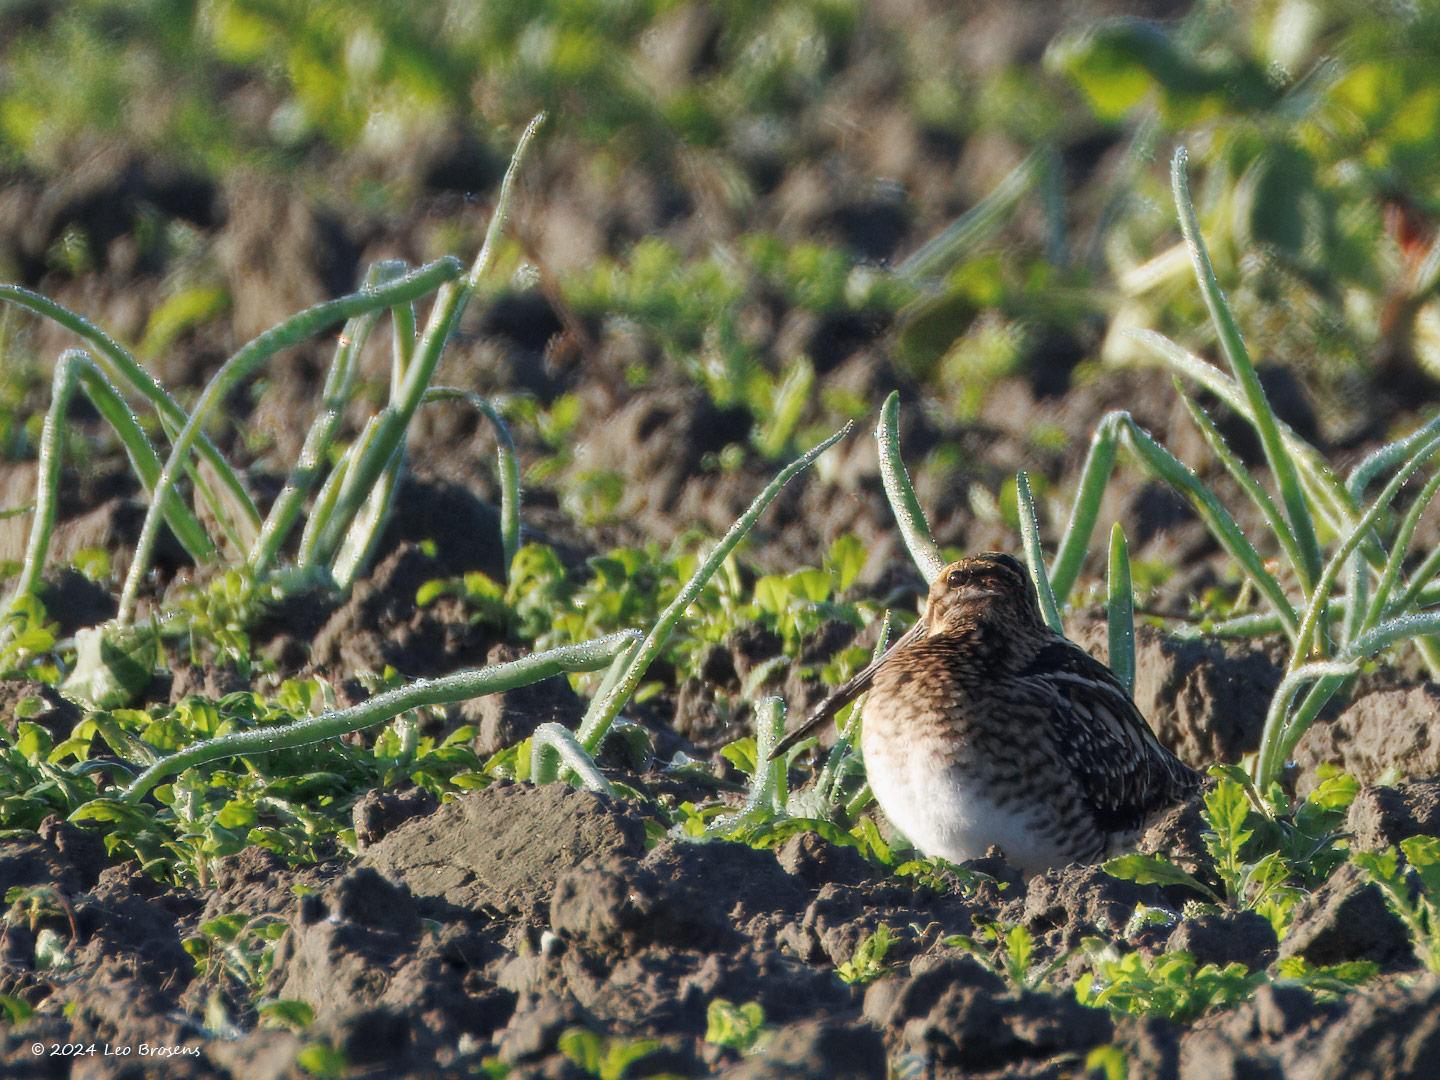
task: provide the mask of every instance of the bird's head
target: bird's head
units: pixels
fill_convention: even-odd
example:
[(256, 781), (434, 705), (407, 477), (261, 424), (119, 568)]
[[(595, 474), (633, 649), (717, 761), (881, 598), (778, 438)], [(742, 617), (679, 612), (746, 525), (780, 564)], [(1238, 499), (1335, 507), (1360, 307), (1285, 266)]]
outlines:
[(931, 585), (924, 617), (927, 637), (978, 627), (1022, 634), (1045, 631), (1045, 627), (1029, 575), (1021, 563), (1006, 553), (987, 552), (963, 559), (946, 566)]

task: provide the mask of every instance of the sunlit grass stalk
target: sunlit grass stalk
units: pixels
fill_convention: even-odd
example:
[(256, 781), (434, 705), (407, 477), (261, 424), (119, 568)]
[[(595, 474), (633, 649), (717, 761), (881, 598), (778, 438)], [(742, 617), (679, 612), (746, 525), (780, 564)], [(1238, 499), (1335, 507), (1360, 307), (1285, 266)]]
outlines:
[(1136, 666), (1132, 576), (1126, 539), (1121, 525), (1117, 522), (1112, 525), (1109, 547), (1106, 606), (1109, 666), (1126, 691), (1133, 695)]
[(360, 704), (282, 725), (257, 728), (209, 739), (162, 758), (137, 777), (123, 794), (126, 801), (136, 802), (163, 780), (186, 769), (220, 759), (276, 751), (321, 741), (383, 723), (406, 711), (427, 706), (454, 703), (527, 685), (567, 672), (595, 670), (605, 665), (637, 636), (631, 630), (526, 656), (511, 662), (480, 669), (463, 671), (435, 679), (422, 679), (375, 696)]
[(898, 422), (899, 394), (892, 391), (883, 404), (875, 433), (881, 475), (885, 492), (908, 550), (926, 582), (932, 583), (946, 564), (933, 538), (924, 514), (916, 496), (900, 452)]
[(516, 447), (508, 426), (491, 401), (474, 392), (448, 387), (431, 387), (425, 394), (424, 403), (447, 401), (460, 401), (477, 410), (489, 423), (495, 435), (497, 446), (497, 471), (500, 490), (500, 529), (506, 576), (508, 580), (511, 564), (520, 546), (520, 518), (521, 496), (520, 471)]
[(1227, 361), (1250, 406), (1251, 418), (1260, 437), (1267, 461), (1274, 476), (1302, 561), (1300, 567), (1302, 583), (1308, 595), (1321, 573), (1321, 556), (1309, 505), (1302, 492), (1298, 472), (1278, 429), (1275, 416), (1250, 357), (1239, 328), (1217, 280), (1199, 226), (1188, 184), (1186, 150), (1181, 146), (1172, 160), (1172, 189), (1179, 216), (1182, 233), (1189, 249), (1197, 278)]
[(616, 795), (614, 787), (600, 772), (595, 763), (571, 731), (554, 721), (539, 726), (531, 736), (532, 779), (535, 784), (554, 783), (558, 778), (561, 765), (573, 772), (588, 789), (612, 796)]
[(544, 119), (543, 114), (534, 118), (521, 136), (504, 177), (480, 252), (464, 277), (450, 281), (438, 292), (412, 359), (407, 364), (397, 392), (383, 413), (375, 437), (364, 454), (353, 459), (347, 470), (331, 516), (319, 526), (315, 544), (318, 561), (328, 563), (339, 548), (349, 524), (364, 503), (378, 478), (394, 459), (395, 449), (405, 439), (405, 432), (432, 379), (445, 348), (468, 303), (497, 255), (500, 236), (508, 217), (517, 176), (526, 151)]
[[(123, 446), (132, 468), (146, 492), (152, 491), (162, 471), (162, 462), (136, 416), (119, 392), (113, 387), (90, 357), (86, 355), (84, 363), (77, 364), (81, 390), (100, 415), (108, 422)], [(186, 505), (172, 503), (165, 521), (187, 553), (199, 563), (214, 555), (214, 547), (203, 527)]]
[[(1399, 582), (1405, 556), (1424, 513), (1440, 489), (1440, 471), (1436, 471), (1426, 482), (1420, 493), (1409, 507), (1391, 543), (1391, 548), (1379, 582), (1374, 589), (1369, 604), (1359, 628), (1362, 633), (1380, 622), (1387, 605)], [(1357, 609), (1362, 605), (1354, 604)]]
[[(1316, 510), (1332, 532), (1343, 535), (1352, 529), (1358, 512), (1355, 502), (1315, 448), (1277, 417), (1275, 424), (1292, 459), (1299, 468), (1303, 484)], [(1127, 336), (1148, 349), (1173, 370), (1212, 393), (1255, 428), (1253, 413), (1244, 395), (1233, 379), (1208, 362), (1182, 348), (1165, 336), (1150, 330), (1127, 330)], [(1378, 563), (1380, 555), (1376, 545), (1368, 544), (1365, 549), (1369, 560)]]
[(1048, 626), (1057, 633), (1063, 633), (1063, 625), (1049, 579), (1039, 535), (1039, 527), (1033, 498), (1027, 475), (1022, 469), (1016, 476), (1017, 506), (1023, 548), (1041, 612)]
[(991, 235), (1033, 187), (1046, 165), (1047, 150), (1043, 147), (1034, 151), (1023, 160), (983, 198), (898, 266), (895, 272), (897, 277), (913, 282), (918, 282), (944, 274), (959, 262), (975, 245)]
[[(168, 437), (172, 439), (185, 425), (187, 418), (185, 412), (133, 355), (96, 325), (52, 300), (16, 285), (0, 285), (0, 302), (9, 302), (47, 318), (79, 336), (93, 347), (96, 360), (112, 382), (120, 387), (129, 386), (154, 408)], [(193, 474), (197, 489), (209, 503), (217, 519), (226, 530), (254, 536), (260, 528), (260, 513), (238, 476), (208, 438), (202, 435), (198, 442), (198, 454), (219, 480), (224, 498), (212, 491), (197, 469)]]
[(1176, 391), (1211, 450), (1227, 471), (1261, 512), (1299, 579), (1304, 579), (1304, 559), (1296, 543), (1294, 535), (1270, 496), (1233, 452), (1214, 422), (1203, 408), (1187, 394), (1178, 378), (1174, 379)]
[(1312, 646), (1323, 617), (1326, 601), (1345, 562), (1356, 549), (1408, 480), (1440, 445), (1440, 433), (1427, 439), (1385, 486), (1357, 523), (1355, 528), (1326, 563), (1312, 593), (1297, 634), (1289, 670), (1294, 672), (1309, 658)]
[(659, 617), (636, 649), (625, 671), (589, 714), (580, 731), (580, 742), (589, 753), (595, 753), (603, 742), (617, 716), (638, 688), (648, 668), (660, 654), (678, 622), (737, 544), (749, 533), (763, 512), (789, 481), (828, 449), (849, 434), (854, 424), (848, 424), (783, 469), (758, 496), (707, 556)]
[[(43, 425), (39, 448), (36, 494), (31, 527), (20, 572), (5, 611), (6, 615), (15, 610), (21, 598), (34, 594), (40, 585), (41, 575), (56, 521), (60, 483), (65, 417), (77, 386), (80, 366), (88, 362), (86, 354), (79, 350), (66, 350), (56, 363), (52, 378), (51, 403)], [(0, 629), (0, 642), (9, 635), (9, 626)]]
[[(353, 392), (359, 367), (358, 358), (381, 315), (379, 311), (372, 311), (348, 321), (342, 330), (322, 390), (320, 410), (311, 425), (296, 464), (266, 518), (248, 560), (252, 574), (262, 575), (272, 566), (304, 507), (304, 503), (326, 463), (326, 458)], [(365, 277), (364, 288), (394, 280), (404, 272), (404, 264), (396, 260), (373, 265)]]
[(331, 581), (340, 592), (347, 594), (354, 583), (363, 572), (378, 544), (391, 516), (394, 498), (402, 480), (407, 452), (406, 442), (402, 440), (396, 447), (391, 460), (371, 488), (370, 493), (346, 533), (330, 569)]
[[(1333, 696), (1358, 670), (1361, 662), (1400, 642), (1440, 634), (1440, 612), (1433, 611), (1402, 616), (1382, 623), (1348, 644), (1334, 660), (1301, 665), (1288, 673), (1272, 699), (1253, 773), (1256, 785), (1262, 791), (1266, 791), (1315, 718)], [(1302, 685), (1314, 681), (1300, 705), (1287, 717), (1290, 705)]]
[[(1274, 609), (1287, 635), (1294, 637), (1299, 619), (1279, 583), (1265, 567), (1264, 562), (1221, 502), (1193, 473), (1133, 420), (1127, 412), (1117, 411), (1105, 415), (1094, 433), (1057, 563), (1068, 574), (1078, 567), (1090, 542), (1107, 482), (1116, 462), (1116, 444), (1123, 443), (1140, 465), (1185, 498)], [(1072, 577), (1064, 591), (1055, 590), (1057, 596), (1066, 596), (1073, 582)]]
[(784, 700), (776, 696), (767, 696), (757, 703), (754, 710), (755, 721), (756, 765), (744, 805), (737, 813), (715, 820), (705, 831), (710, 834), (726, 834), (749, 822), (765, 820), (785, 813), (789, 799), (787, 766), (784, 759), (771, 760), (771, 755), (783, 736), (786, 713)]
[(183, 429), (175, 436), (169, 457), (157, 482), (121, 596), (117, 622), (121, 627), (132, 622), (141, 582), (148, 571), (165, 506), (171, 498), (179, 498), (174, 488), (186, 457), (198, 439), (202, 426), (231, 390), (277, 352), (319, 332), (338, 321), (426, 295), (442, 283), (458, 276), (464, 268), (457, 260), (447, 257), (414, 271), (393, 282), (308, 308), (258, 336), (227, 360), (206, 385)]
[(1113, 471), (1118, 445), (1119, 414), (1111, 413), (1104, 418), (1095, 430), (1082, 467), (1080, 482), (1071, 506), (1070, 516), (1050, 570), (1051, 587), (1058, 604), (1065, 604), (1078, 578), (1098, 516), (1105, 489)]

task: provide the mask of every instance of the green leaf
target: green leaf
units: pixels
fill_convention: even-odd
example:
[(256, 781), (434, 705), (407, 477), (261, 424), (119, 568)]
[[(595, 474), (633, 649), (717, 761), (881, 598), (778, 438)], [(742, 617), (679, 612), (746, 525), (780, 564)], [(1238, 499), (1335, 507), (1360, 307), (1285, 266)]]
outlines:
[(79, 630), (75, 636), (77, 651), (75, 667), (60, 689), (65, 693), (95, 708), (110, 709), (126, 706), (136, 699), (151, 680), (158, 664), (159, 654), (158, 636), (150, 626), (141, 625), (124, 627), (108, 625)]
[(1215, 898), (1214, 891), (1193, 876), (1163, 857), (1133, 852), (1110, 859), (1102, 865), (1102, 869), (1111, 876), (1140, 884), (1149, 884), (1165, 886), (1177, 885), (1187, 887), (1208, 898)]

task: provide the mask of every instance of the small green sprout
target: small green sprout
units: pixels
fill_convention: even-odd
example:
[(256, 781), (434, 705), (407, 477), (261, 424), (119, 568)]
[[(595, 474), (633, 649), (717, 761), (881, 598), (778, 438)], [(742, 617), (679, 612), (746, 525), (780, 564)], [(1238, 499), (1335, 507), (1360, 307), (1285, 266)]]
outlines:
[(760, 1052), (773, 1034), (767, 1027), (764, 1009), (758, 1002), (751, 1001), (738, 1005), (721, 997), (711, 1000), (707, 1008), (707, 1028), (704, 1041), (735, 1050), (743, 1055)]
[(874, 931), (865, 935), (858, 943), (851, 957), (836, 968), (837, 974), (845, 983), (864, 985), (883, 977), (895, 968), (895, 962), (887, 960), (888, 954), (898, 940), (894, 932), (888, 924), (882, 922)]

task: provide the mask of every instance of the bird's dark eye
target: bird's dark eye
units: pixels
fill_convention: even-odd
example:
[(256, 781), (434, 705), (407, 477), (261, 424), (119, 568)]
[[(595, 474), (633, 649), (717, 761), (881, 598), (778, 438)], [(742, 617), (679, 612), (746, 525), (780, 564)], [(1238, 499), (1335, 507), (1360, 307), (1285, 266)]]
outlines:
[(963, 571), (957, 569), (949, 572), (946, 580), (948, 588), (955, 589), (960, 588), (964, 583), (965, 579), (965, 575)]

